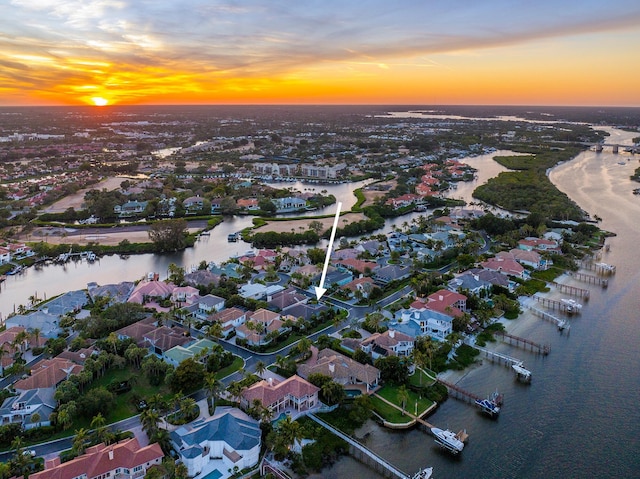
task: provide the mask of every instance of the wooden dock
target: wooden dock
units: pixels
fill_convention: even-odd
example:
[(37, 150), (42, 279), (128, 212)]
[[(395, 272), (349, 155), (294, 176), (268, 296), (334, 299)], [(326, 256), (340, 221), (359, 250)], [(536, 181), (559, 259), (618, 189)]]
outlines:
[(528, 339), (509, 334), (503, 331), (495, 331), (495, 336), (502, 336), (502, 340), (506, 342), (507, 339), (510, 345), (514, 345), (522, 348), (526, 350), (527, 349), (533, 352), (534, 351), (539, 354), (548, 355), (550, 351), (550, 347), (548, 344), (544, 345), (535, 342)]
[(573, 304), (574, 305), (561, 301), (552, 299), (535, 294), (531, 297), (548, 309), (557, 310), (566, 314), (579, 314), (581, 311), (581, 305)]
[(600, 285), (603, 289), (608, 287), (608, 279), (600, 276), (591, 275), (586, 273), (570, 271), (568, 271), (567, 274), (577, 279), (578, 280), (592, 284)]
[(579, 267), (586, 270), (594, 272), (600, 275), (605, 276), (614, 275), (616, 272), (616, 266), (600, 262), (595, 262), (588, 260), (584, 260), (579, 263)]
[(571, 328), (566, 320), (557, 317), (545, 311), (536, 308), (527, 304), (523, 306), (531, 311), (535, 315), (540, 318), (552, 323), (556, 325), (560, 331)]
[(481, 397), (470, 392), (454, 384), (441, 379), (437, 377), (437, 381), (445, 386), (448, 390), (450, 395), (454, 398), (464, 400), (472, 404), (474, 404), (476, 400), (481, 400)]
[(553, 286), (563, 293), (568, 294), (572, 296), (578, 297), (586, 301), (590, 298), (590, 290), (555, 282), (548, 283)]

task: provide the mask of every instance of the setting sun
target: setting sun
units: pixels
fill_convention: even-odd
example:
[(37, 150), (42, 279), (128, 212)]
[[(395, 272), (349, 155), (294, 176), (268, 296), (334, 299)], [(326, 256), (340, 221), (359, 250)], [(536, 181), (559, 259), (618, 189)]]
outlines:
[(95, 106), (104, 106), (108, 104), (108, 100), (105, 99), (101, 97), (92, 97), (91, 99)]

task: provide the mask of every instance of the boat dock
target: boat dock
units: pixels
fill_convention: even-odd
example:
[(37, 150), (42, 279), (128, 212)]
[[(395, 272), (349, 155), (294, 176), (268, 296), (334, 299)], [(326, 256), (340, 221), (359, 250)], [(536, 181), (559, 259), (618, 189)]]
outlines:
[(534, 294), (531, 298), (540, 303), (545, 307), (551, 309), (555, 311), (556, 309), (566, 314), (580, 313), (581, 309), (581, 305), (577, 303), (572, 303), (559, 300), (556, 300)]
[(543, 311), (530, 305), (523, 305), (525, 307), (537, 316), (556, 325), (560, 331), (567, 329), (570, 327), (567, 321), (559, 318), (545, 311)]
[(316, 416), (315, 414), (308, 414), (307, 417), (331, 432), (335, 435), (349, 444), (349, 453), (355, 458), (373, 469), (380, 474), (391, 479), (395, 478), (406, 479), (411, 479), (411, 476), (406, 474), (350, 436), (337, 429)]
[(454, 384), (441, 379), (437, 377), (437, 381), (447, 387), (449, 394), (453, 396), (454, 398), (464, 400), (472, 404), (477, 400), (484, 399), (479, 396), (468, 391)]
[(616, 266), (600, 262), (595, 262), (587, 260), (585, 262), (584, 260), (579, 264), (580, 268), (595, 272), (600, 275), (607, 276), (615, 274), (616, 270)]
[(505, 364), (505, 366), (510, 366), (516, 373), (518, 378), (529, 382), (531, 381), (532, 373), (523, 367), (523, 361), (519, 359), (478, 346), (474, 344), (470, 344), (470, 340), (464, 341), (470, 346), (478, 350), (485, 355), (486, 358), (493, 362), (496, 362), (500, 364)]
[(591, 275), (586, 273), (570, 271), (566, 271), (568, 275), (578, 280), (592, 284), (600, 285), (603, 288), (607, 288), (608, 284), (608, 279), (600, 276)]
[(539, 354), (548, 355), (550, 351), (550, 347), (548, 344), (544, 345), (540, 344), (528, 339), (509, 334), (504, 331), (495, 331), (495, 336), (501, 336), (503, 341), (508, 340), (509, 345), (514, 345), (521, 348), (530, 350)]
[(555, 287), (561, 292), (573, 296), (578, 297), (584, 300), (588, 300), (590, 296), (590, 290), (555, 282), (551, 282), (550, 285)]

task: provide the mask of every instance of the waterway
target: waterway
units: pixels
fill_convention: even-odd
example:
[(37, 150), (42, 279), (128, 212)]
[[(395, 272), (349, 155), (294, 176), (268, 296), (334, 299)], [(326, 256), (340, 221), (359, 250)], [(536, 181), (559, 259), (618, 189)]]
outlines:
[[(505, 396), (505, 405), (499, 418), (493, 422), (467, 404), (452, 399), (445, 402), (428, 420), (435, 425), (453, 430), (466, 429), (470, 436), (468, 445), (459, 457), (453, 458), (436, 447), (431, 437), (421, 431), (391, 432), (369, 423), (360, 433), (369, 447), (409, 474), (428, 465), (434, 466), (436, 478), (528, 478), (639, 477), (640, 461), (635, 443), (640, 424), (638, 397), (640, 374), (638, 366), (640, 259), (636, 249), (640, 230), (640, 198), (631, 194), (636, 185), (628, 179), (638, 164), (638, 155), (588, 152), (550, 171), (550, 179), (589, 213), (604, 218), (600, 226), (618, 234), (608, 241), (612, 249), (602, 260), (618, 267), (606, 291), (589, 285), (592, 294), (581, 315), (572, 320), (571, 334), (560, 335), (552, 325), (541, 320), (523, 323), (517, 334), (551, 346), (551, 355), (542, 357), (501, 344), (495, 346), (496, 350), (521, 358), (533, 373), (532, 385), (519, 384), (507, 368), (487, 363), (468, 372), (459, 385), (481, 395), (499, 389)], [(68, 290), (85, 288), (90, 281), (106, 284), (139, 278), (152, 270), (164, 275), (170, 262), (188, 267), (203, 261), (220, 261), (249, 249), (250, 245), (243, 243), (227, 243), (226, 236), (251, 224), (251, 217), (228, 218), (194, 248), (172, 255), (143, 255), (122, 259), (117, 256), (105, 257), (93, 264), (81, 263), (28, 269), (26, 273), (8, 278), (0, 293), (0, 312), (5, 316), (33, 294), (51, 296)], [(347, 456), (315, 477), (379, 477), (372, 471)], [(480, 170), (477, 183), (484, 182), (485, 168), (494, 168), (493, 177), (502, 169), (488, 158), (463, 159)], [(634, 134), (608, 128), (616, 143), (629, 143)], [(451, 195), (470, 200), (465, 189), (473, 186), (461, 184)], [(412, 217), (402, 217), (386, 225), (401, 224)]]
[[(432, 437), (418, 430), (400, 432), (388, 431), (370, 422), (356, 434), (374, 451), (408, 474), (426, 466), (433, 466), (436, 479), (457, 478), (621, 478), (640, 477), (640, 460), (635, 442), (640, 426), (638, 395), (640, 388), (640, 370), (638, 366), (638, 341), (640, 337), (640, 257), (637, 253), (637, 239), (640, 234), (640, 198), (631, 192), (638, 185), (628, 179), (638, 165), (639, 155), (586, 152), (550, 171), (551, 181), (593, 216), (603, 217), (601, 227), (618, 235), (608, 239), (611, 249), (601, 260), (617, 266), (617, 273), (611, 278), (607, 289), (577, 283), (571, 283), (591, 290), (591, 299), (584, 305), (582, 314), (572, 319), (570, 334), (560, 334), (552, 324), (539, 320), (520, 318), (516, 334), (551, 346), (551, 352), (546, 358), (505, 344), (490, 344), (493, 349), (524, 360), (525, 366), (533, 372), (533, 382), (528, 386), (517, 382), (509, 368), (487, 362), (470, 370), (457, 384), (479, 395), (489, 394), (497, 388), (505, 395), (505, 403), (498, 420), (488, 419), (468, 404), (454, 399), (448, 400), (427, 419), (434, 425), (456, 431), (466, 429), (470, 436), (468, 444), (458, 457), (452, 457), (434, 444)], [(350, 457), (341, 460), (312, 478), (381, 477)], [(611, 142), (629, 144), (634, 134), (608, 128)]]

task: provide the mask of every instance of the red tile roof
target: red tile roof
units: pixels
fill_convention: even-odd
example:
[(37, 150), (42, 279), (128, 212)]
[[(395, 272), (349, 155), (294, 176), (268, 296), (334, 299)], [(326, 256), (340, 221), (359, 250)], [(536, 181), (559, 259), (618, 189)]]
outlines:
[(115, 477), (115, 468), (126, 468), (132, 470), (138, 466), (142, 466), (146, 471), (146, 463), (158, 463), (165, 456), (159, 445), (155, 443), (145, 447), (141, 447), (137, 439), (133, 438), (108, 446), (101, 444), (88, 448), (85, 454), (65, 463), (59, 464), (34, 474), (29, 475), (31, 479), (72, 479), (86, 473), (86, 477), (91, 478), (111, 472), (111, 477)]

